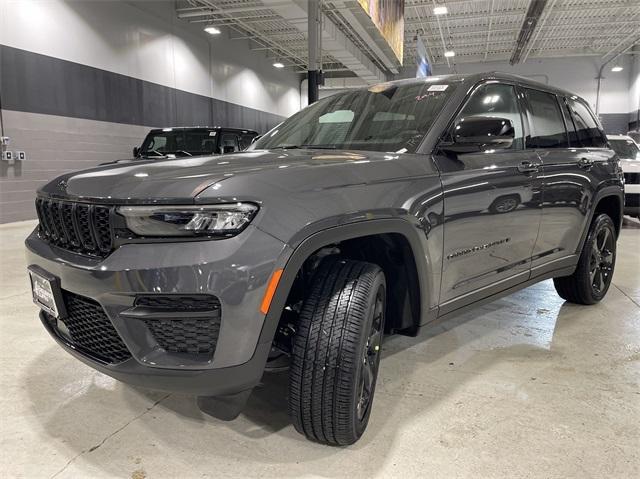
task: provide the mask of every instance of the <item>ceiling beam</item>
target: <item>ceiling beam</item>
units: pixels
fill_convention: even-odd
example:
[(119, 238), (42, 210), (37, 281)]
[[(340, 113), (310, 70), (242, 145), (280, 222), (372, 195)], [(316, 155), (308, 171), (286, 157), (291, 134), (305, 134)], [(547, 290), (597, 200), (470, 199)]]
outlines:
[(536, 28), (538, 22), (546, 5), (547, 0), (532, 0), (525, 15), (524, 19), (516, 44), (509, 62), (512, 65), (519, 63), (522, 57), (523, 52), (530, 42)]

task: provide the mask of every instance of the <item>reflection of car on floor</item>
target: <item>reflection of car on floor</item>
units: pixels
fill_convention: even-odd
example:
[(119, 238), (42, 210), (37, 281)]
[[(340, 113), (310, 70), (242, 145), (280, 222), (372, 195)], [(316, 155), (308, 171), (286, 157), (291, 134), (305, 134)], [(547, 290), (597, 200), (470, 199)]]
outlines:
[(625, 199), (624, 214), (630, 215), (640, 219), (640, 149), (637, 143), (631, 137), (623, 135), (608, 135), (607, 137), (612, 148), (617, 154), (620, 159), (620, 163), (624, 174), (625, 184)]

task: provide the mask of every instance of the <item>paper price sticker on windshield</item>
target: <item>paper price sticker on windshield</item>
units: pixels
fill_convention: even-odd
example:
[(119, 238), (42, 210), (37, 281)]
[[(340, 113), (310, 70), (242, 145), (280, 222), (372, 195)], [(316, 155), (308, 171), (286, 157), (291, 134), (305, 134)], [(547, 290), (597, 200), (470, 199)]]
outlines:
[(430, 85), (427, 91), (444, 91), (447, 89), (448, 85)]

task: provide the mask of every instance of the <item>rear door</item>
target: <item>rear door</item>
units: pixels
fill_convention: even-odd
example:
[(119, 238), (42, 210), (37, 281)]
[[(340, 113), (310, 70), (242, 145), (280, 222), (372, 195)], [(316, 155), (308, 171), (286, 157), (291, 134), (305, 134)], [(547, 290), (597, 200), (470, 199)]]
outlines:
[(606, 177), (608, 155), (604, 136), (587, 106), (575, 97), (569, 99), (550, 93), (526, 88), (525, 93), (528, 106), (528, 118), (532, 134), (527, 139), (527, 146), (536, 150), (544, 166), (541, 227), (532, 258), (532, 276), (563, 267), (575, 260), (574, 255), (579, 245), (582, 232), (586, 226), (590, 204), (600, 181)]
[(435, 158), (441, 173), (444, 198), (444, 255), (440, 304), (442, 314), (525, 281), (530, 274), (530, 261), (540, 222), (539, 160), (535, 152), (524, 149), (525, 132), (515, 85), (492, 82), (477, 87), (461, 110), (452, 126), (452, 131), (463, 118), (478, 116), (492, 116), (511, 120), (515, 130), (515, 140), (509, 149), (494, 149), (465, 153), (437, 151)]

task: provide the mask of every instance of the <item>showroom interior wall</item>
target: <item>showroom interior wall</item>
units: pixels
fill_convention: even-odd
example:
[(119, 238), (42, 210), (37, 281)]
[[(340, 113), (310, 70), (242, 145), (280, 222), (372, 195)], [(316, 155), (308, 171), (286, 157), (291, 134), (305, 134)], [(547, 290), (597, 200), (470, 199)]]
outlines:
[(188, 24), (176, 19), (173, 3), (152, 1), (96, 2), (5, 0), (0, 3), (0, 87), (4, 134), (10, 137), (10, 151), (26, 151), (27, 161), (10, 164), (0, 161), (0, 223), (34, 218), (33, 200), (35, 188), (61, 173), (120, 158), (130, 157), (133, 146), (139, 145), (149, 127), (204, 125), (252, 128), (264, 132), (300, 108), (300, 76), (290, 71), (276, 70), (262, 52), (252, 52), (246, 41), (230, 40), (226, 33), (211, 38), (202, 31), (202, 25)]

